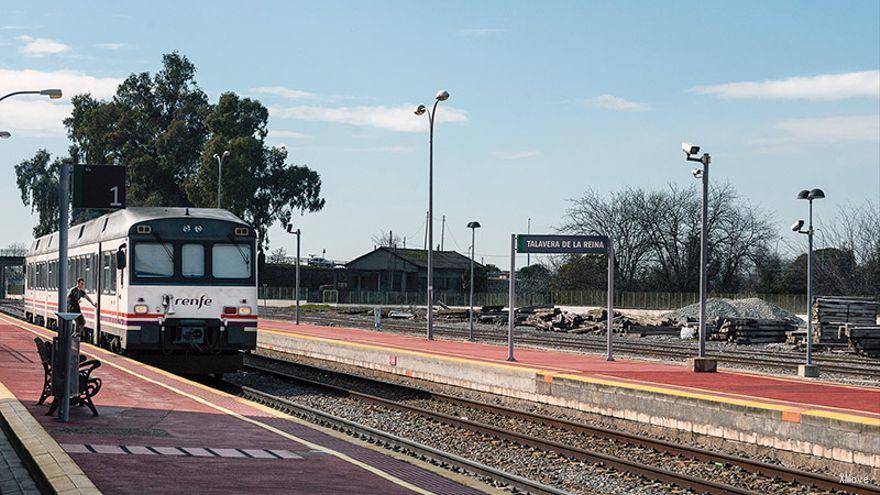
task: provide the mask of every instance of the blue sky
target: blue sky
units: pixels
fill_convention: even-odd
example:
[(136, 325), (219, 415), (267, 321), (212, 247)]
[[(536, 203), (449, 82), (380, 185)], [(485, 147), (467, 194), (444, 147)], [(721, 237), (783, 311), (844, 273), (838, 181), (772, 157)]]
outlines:
[[(422, 246), (427, 201), (427, 136), (424, 120), (410, 113), (417, 103), (429, 104), (439, 88), (453, 95), (439, 108), (435, 144), (435, 238), (439, 241), (441, 215), (447, 215), (446, 249), (468, 250), (467, 221), (480, 220), (476, 252), (488, 262), (504, 265), (511, 232), (523, 232), (530, 216), (533, 232), (550, 231), (561, 222), (568, 200), (589, 187), (610, 192), (630, 186), (661, 187), (670, 182), (687, 185), (693, 181), (679, 147), (682, 140), (697, 143), (713, 156), (712, 179), (734, 183), (744, 202), (773, 212), (784, 240), (797, 241), (787, 228), (806, 206), (793, 198), (799, 189), (822, 186), (829, 198), (817, 206), (817, 216), (830, 218), (842, 205), (880, 199), (880, 6), (879, 2), (445, 2), (441, 5), (416, 2), (83, 2), (59, 5), (0, 1), (0, 93), (33, 86), (62, 87), (66, 97), (85, 90), (108, 98), (119, 80), (132, 72), (156, 71), (162, 54), (176, 49), (197, 65), (199, 83), (213, 100), (227, 89), (258, 98), (270, 109), (270, 143), (287, 146), (292, 162), (308, 165), (321, 173), (326, 209), (296, 219), (303, 230), (303, 252), (345, 260), (372, 248), (371, 236), (384, 228), (407, 237), (407, 246)], [(63, 154), (67, 144), (60, 121), (69, 109), (68, 102), (18, 97), (0, 102), (0, 127), (14, 136), (0, 142), (0, 207), (5, 212), (0, 247), (31, 236), (32, 216), (19, 200), (12, 167), (41, 147)], [(270, 232), (272, 247), (292, 248), (294, 241), (277, 227)]]

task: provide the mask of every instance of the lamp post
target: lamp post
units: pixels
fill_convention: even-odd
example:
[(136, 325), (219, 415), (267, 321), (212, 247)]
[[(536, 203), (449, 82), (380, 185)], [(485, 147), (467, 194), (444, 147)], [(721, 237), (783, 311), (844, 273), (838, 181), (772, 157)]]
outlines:
[[(66, 312), (68, 239), (69, 222), (70, 162), (63, 159), (61, 166), (58, 190), (59, 224), (58, 247), (58, 267), (57, 271), (58, 279), (57, 310), (56, 314), (60, 348), (59, 359), (61, 366), (53, 366), (53, 382), (58, 378), (64, 378), (63, 385), (59, 394), (55, 399), (60, 402), (59, 415), (61, 421), (65, 422), (69, 421), (69, 406), (70, 392), (76, 379), (75, 372), (72, 377), (69, 372), (71, 360), (74, 359), (72, 346), (75, 342), (71, 330), (71, 320), (76, 316)], [(12, 92), (0, 97), (0, 101), (13, 96), (22, 95), (38, 95), (47, 96), (51, 99), (59, 99), (63, 96), (61, 89), (44, 89), (42, 90), (29, 90)]]
[(706, 357), (706, 310), (707, 288), (707, 236), (709, 165), (712, 159), (708, 153), (703, 153), (700, 157), (694, 156), (699, 153), (701, 147), (682, 142), (682, 149), (686, 155), (686, 161), (701, 163), (702, 168), (693, 169), (691, 173), (696, 178), (701, 179), (702, 188), (701, 201), (700, 265), (700, 284), (699, 323), (698, 336), (699, 342), (698, 356), (690, 361), (694, 372), (714, 372), (718, 368), (715, 360)]
[(480, 223), (476, 221), (471, 221), (466, 226), (472, 230), (471, 256), (470, 265), (470, 282), (469, 286), (470, 292), (469, 331), (469, 340), (474, 342), (474, 321), (473, 317), (474, 307), (474, 269), (475, 247), (475, 230), (481, 227)]
[(802, 230), (804, 224), (804, 220), (799, 220), (792, 226), (792, 230), (799, 233), (808, 235), (808, 247), (806, 283), (807, 285), (807, 324), (806, 347), (806, 363), (798, 366), (798, 374), (803, 377), (818, 377), (820, 373), (819, 366), (812, 361), (812, 343), (813, 337), (812, 314), (812, 266), (814, 230), (813, 225), (813, 200), (826, 198), (824, 193), (820, 188), (815, 188), (811, 190), (803, 190), (798, 193), (797, 198), (803, 200), (808, 200), (809, 206), (808, 227), (806, 231)]
[(222, 168), (223, 160), (227, 158), (231, 153), (227, 150), (220, 155), (215, 153), (213, 156), (218, 162), (218, 173), (217, 196), (217, 209), (221, 208), (221, 202), (222, 180)]
[(295, 321), (296, 325), (300, 325), (300, 303), (299, 299), (300, 287), (300, 245), (301, 231), (298, 227), (294, 232), (292, 224), (286, 224), (287, 232), (296, 235), (296, 255), (295, 278), (295, 308)]
[(0, 131), (0, 139), (7, 139), (11, 137), (11, 133), (10, 133), (7, 131)]
[(52, 99), (60, 99), (62, 96), (62, 91), (59, 89), (45, 89), (43, 90), (34, 90), (18, 91), (10, 93), (0, 97), (0, 101), (13, 96), (20, 95), (37, 95), (48, 96)]
[(420, 105), (416, 108), (415, 113), (417, 115), (427, 114), (429, 121), (429, 187), (428, 222), (427, 285), (427, 340), (433, 340), (433, 226), (433, 133), (436, 110), (440, 101), (444, 101), (448, 99), (450, 95), (447, 91), (441, 90), (436, 94), (434, 103), (431, 112), (424, 105)]

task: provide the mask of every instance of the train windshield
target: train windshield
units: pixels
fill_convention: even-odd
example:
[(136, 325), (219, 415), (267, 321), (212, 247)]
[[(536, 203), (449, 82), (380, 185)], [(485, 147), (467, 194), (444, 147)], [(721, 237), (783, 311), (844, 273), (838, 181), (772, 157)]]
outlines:
[(134, 268), (136, 276), (145, 278), (166, 277), (172, 276), (174, 272), (174, 264), (173, 255), (168, 253), (173, 253), (173, 245), (166, 243), (157, 243), (142, 242), (138, 244), (134, 254)]
[(242, 244), (214, 244), (212, 247), (212, 273), (214, 278), (249, 278), (252, 271), (251, 267), (252, 253), (251, 246)]

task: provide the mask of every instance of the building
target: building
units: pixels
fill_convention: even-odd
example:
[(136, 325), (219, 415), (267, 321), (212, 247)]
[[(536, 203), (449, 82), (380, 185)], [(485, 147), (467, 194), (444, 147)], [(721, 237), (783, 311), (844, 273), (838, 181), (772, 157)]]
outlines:
[[(380, 247), (353, 260), (346, 264), (349, 290), (362, 291), (419, 292), (427, 290), (427, 250)], [(454, 251), (434, 251), (433, 258), (434, 292), (463, 292), (462, 282), (470, 267), (470, 258)], [(475, 262), (475, 272), (480, 273), (481, 265)]]

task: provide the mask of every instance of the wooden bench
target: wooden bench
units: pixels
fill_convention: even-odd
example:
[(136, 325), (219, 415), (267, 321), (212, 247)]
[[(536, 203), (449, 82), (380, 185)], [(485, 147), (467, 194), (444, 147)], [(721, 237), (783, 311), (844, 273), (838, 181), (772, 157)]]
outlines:
[[(80, 355), (78, 370), (78, 394), (70, 399), (70, 406), (87, 406), (92, 412), (94, 417), (99, 415), (91, 399), (101, 390), (101, 378), (91, 377), (91, 373), (96, 369), (101, 366), (101, 362), (95, 359), (88, 359), (84, 356)], [(37, 404), (42, 405), (52, 394), (52, 359), (53, 347), (52, 342), (36, 337), (35, 341), (44, 371), (44, 382), (43, 389)], [(52, 415), (60, 405), (57, 400), (53, 400), (47, 415)]]

